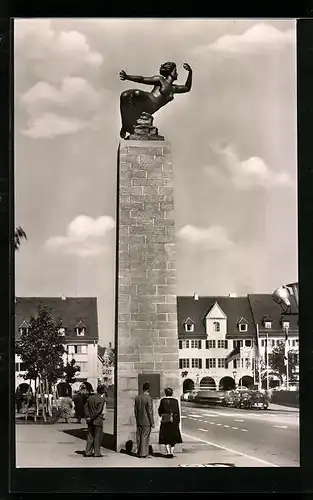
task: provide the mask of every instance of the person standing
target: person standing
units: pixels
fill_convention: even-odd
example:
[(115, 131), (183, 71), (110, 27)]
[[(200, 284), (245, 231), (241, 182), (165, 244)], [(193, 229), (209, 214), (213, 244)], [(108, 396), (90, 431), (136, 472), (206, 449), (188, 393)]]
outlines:
[(159, 444), (163, 444), (166, 446), (167, 458), (174, 458), (174, 448), (177, 443), (182, 443), (182, 439), (179, 427), (180, 421), (180, 414), (178, 400), (173, 397), (173, 390), (170, 388), (165, 388), (165, 396), (167, 397), (161, 399), (160, 404), (158, 410), (159, 415), (161, 418), (161, 422), (159, 434)]
[(148, 382), (144, 382), (142, 389), (142, 393), (138, 394), (135, 399), (134, 410), (136, 421), (136, 425), (137, 449), (137, 453), (138, 457), (143, 458), (149, 458), (149, 442), (151, 430), (154, 426), (153, 408), (153, 404), (152, 399), (150, 395), (150, 385)]
[[(103, 412), (105, 400), (102, 396), (106, 390), (103, 385), (97, 387), (97, 393), (89, 396), (85, 404), (84, 408), (86, 421), (88, 426), (87, 435), (87, 440), (85, 452), (84, 457), (102, 457), (100, 450), (103, 432)], [(94, 450), (94, 454), (92, 454), (92, 450)]]

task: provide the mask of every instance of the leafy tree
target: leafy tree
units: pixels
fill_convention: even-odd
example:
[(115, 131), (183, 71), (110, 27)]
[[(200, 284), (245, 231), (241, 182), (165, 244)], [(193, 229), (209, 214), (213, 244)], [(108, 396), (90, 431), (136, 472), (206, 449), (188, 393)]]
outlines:
[(64, 366), (64, 371), (63, 376), (64, 380), (67, 384), (71, 384), (75, 382), (76, 380), (76, 374), (80, 371), (80, 367), (76, 364), (76, 360), (72, 359), (69, 363), (68, 361), (65, 367)]
[(15, 351), (21, 358), (21, 360), (24, 364), (26, 372), (23, 378), (28, 380), (31, 379), (44, 383), (46, 387), (50, 383), (54, 383), (64, 375), (64, 369), (63, 356), (66, 351), (62, 342), (62, 338), (59, 334), (59, 323), (54, 321), (48, 308), (42, 307), (38, 309), (36, 317), (31, 316), (28, 329), (23, 329)]
[(14, 250), (18, 250), (20, 246), (22, 238), (27, 240), (27, 236), (24, 230), (21, 226), (19, 226), (15, 229), (14, 238)]
[[(274, 348), (269, 356), (269, 365), (272, 370), (279, 376), (281, 381), (283, 381), (283, 376), (287, 375), (286, 374), (285, 355), (285, 346), (283, 342), (280, 345)], [(297, 352), (293, 350), (288, 350), (288, 359), (289, 377), (291, 378), (294, 371), (297, 365)]]

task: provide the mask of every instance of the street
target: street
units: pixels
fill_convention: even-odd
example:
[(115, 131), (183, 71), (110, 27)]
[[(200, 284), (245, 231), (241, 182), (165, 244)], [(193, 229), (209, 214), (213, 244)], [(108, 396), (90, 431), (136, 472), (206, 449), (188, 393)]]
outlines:
[(182, 425), (183, 439), (189, 438), (217, 445), (224, 448), (264, 462), (265, 467), (266, 463), (281, 467), (290, 467), (299, 466), (299, 412), (281, 408), (277, 409), (271, 409), (271, 404), (268, 410), (243, 410), (229, 407), (211, 406), (202, 406), (187, 402), (182, 402)]

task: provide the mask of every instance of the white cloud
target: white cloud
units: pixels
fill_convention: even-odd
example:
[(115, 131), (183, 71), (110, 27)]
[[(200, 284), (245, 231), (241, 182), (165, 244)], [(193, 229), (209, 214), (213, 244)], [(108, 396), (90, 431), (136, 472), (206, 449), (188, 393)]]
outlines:
[(264, 23), (258, 23), (241, 34), (227, 35), (223, 35), (214, 42), (209, 45), (195, 48), (193, 52), (196, 53), (201, 53), (209, 51), (223, 53), (230, 53), (234, 54), (247, 53), (251, 53), (276, 50), (284, 47), (288, 44), (295, 44), (296, 40), (296, 33), (295, 29), (289, 29), (282, 31), (271, 25)]
[(101, 94), (95, 90), (93, 86), (84, 79), (80, 77), (69, 77), (64, 79), (59, 88), (52, 85), (44, 81), (38, 82), (23, 95), (20, 98), (21, 103), (28, 111), (31, 114), (40, 112), (42, 109), (46, 110), (48, 106), (73, 108), (76, 109), (77, 107), (81, 110), (89, 110), (93, 111), (98, 108), (101, 98)]
[(109, 216), (101, 216), (95, 219), (84, 215), (78, 215), (68, 226), (66, 236), (56, 236), (48, 239), (45, 245), (49, 250), (59, 251), (66, 254), (76, 255), (82, 257), (95, 256), (103, 253), (106, 249), (104, 238), (115, 226), (115, 222), (113, 218)]
[(234, 147), (230, 145), (224, 148), (215, 145), (211, 147), (217, 155), (220, 161), (220, 166), (211, 166), (204, 168), (207, 175), (218, 184), (226, 184), (230, 182), (238, 189), (243, 190), (250, 190), (259, 187), (265, 189), (269, 189), (277, 187), (286, 187), (292, 185), (290, 176), (287, 171), (281, 170), (277, 172), (270, 169), (263, 159), (258, 157), (251, 157), (243, 161), (241, 161)]
[(206, 228), (202, 227), (198, 227), (191, 225), (186, 225), (177, 232), (177, 236), (181, 239), (193, 245), (201, 245), (201, 247), (210, 250), (223, 250), (232, 247), (233, 243), (229, 238), (226, 231), (224, 227), (216, 225), (211, 226)]
[(72, 117), (62, 116), (52, 113), (46, 113), (39, 117), (31, 118), (28, 123), (29, 127), (21, 133), (33, 139), (44, 138), (53, 138), (59, 135), (65, 135), (72, 134), (89, 127), (91, 123)]
[(15, 21), (15, 48), (16, 60), (19, 66), (22, 64), (27, 69), (33, 72), (35, 76), (41, 79), (52, 82), (60, 82), (66, 77), (76, 75), (99, 68), (103, 61), (103, 56), (98, 52), (92, 50), (89, 46), (85, 35), (77, 31), (63, 31), (59, 32), (54, 29), (51, 20), (43, 19), (32, 20), (26, 19)]

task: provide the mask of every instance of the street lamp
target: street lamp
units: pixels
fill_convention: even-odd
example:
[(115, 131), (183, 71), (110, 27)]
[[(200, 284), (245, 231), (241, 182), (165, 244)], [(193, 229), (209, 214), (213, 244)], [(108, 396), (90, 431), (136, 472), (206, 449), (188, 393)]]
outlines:
[(233, 370), (233, 373), (232, 371), (234, 379), (235, 387), (236, 389), (236, 379), (237, 371), (235, 370)]
[(286, 389), (288, 392), (289, 388), (289, 357), (288, 338), (288, 326), (286, 326), (284, 327), (285, 335), (285, 355), (286, 373)]

